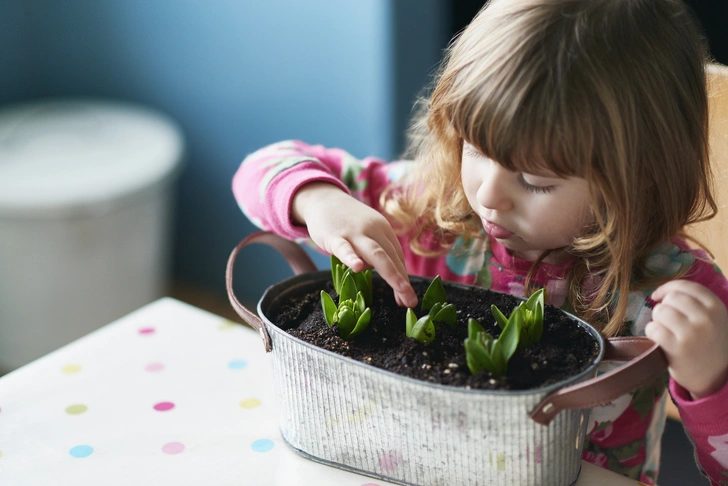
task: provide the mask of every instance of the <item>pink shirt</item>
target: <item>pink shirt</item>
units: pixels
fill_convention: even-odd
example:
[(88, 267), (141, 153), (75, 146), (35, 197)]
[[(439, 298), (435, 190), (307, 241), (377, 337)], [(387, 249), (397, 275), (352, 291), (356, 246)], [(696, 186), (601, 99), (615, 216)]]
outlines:
[[(711, 396), (693, 402), (688, 392), (670, 378), (667, 383), (659, 381), (592, 410), (583, 459), (648, 484), (655, 484), (658, 472), (661, 440), (666, 418), (665, 409), (667, 390), (678, 407), (683, 424), (694, 442), (699, 466), (715, 486), (728, 483), (728, 384)], [(254, 225), (287, 238), (311, 244), (306, 228), (293, 225), (290, 218), (292, 198), (299, 188), (310, 182), (321, 181), (333, 184), (374, 208), (379, 210), (379, 196), (386, 187), (395, 182), (412, 167), (413, 162), (403, 161), (388, 163), (375, 158), (359, 160), (342, 150), (308, 145), (299, 141), (286, 141), (265, 147), (246, 158), (233, 178), (233, 191), (240, 208)], [(424, 257), (411, 252), (408, 236), (399, 236), (409, 274), (430, 277), (440, 275), (443, 279), (477, 285), (518, 296), (524, 296), (524, 282), (532, 263), (514, 257), (494, 240), (475, 240), (468, 244), (461, 239), (456, 240), (447, 254), (436, 257)], [(648, 258), (647, 265), (653, 271), (671, 275), (683, 265), (691, 265), (686, 278), (706, 286), (728, 306), (728, 281), (705, 252), (689, 248), (681, 239), (665, 243)], [(572, 262), (559, 265), (540, 264), (532, 279), (534, 286), (546, 287), (550, 305), (568, 307), (565, 278)], [(631, 335), (644, 335), (644, 327), (651, 319), (651, 301), (648, 297), (653, 289), (629, 293), (627, 330)], [(616, 364), (605, 362), (600, 366), (605, 371)]]

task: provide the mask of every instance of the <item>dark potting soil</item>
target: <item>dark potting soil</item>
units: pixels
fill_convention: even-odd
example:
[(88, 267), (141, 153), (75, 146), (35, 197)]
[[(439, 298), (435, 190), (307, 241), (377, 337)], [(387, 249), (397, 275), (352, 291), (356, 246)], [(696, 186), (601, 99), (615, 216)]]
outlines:
[[(335, 353), (405, 376), (438, 384), (481, 389), (520, 390), (540, 388), (578, 374), (589, 366), (598, 354), (598, 343), (588, 332), (553, 306), (547, 305), (545, 310), (544, 331), (540, 342), (524, 350), (517, 350), (509, 362), (506, 375), (494, 378), (488, 370), (472, 375), (467, 366), (463, 341), (467, 336), (467, 323), (469, 318), (476, 318), (490, 334), (497, 338), (500, 330), (491, 314), (491, 304), (495, 304), (507, 317), (520, 301), (512, 296), (474, 287), (464, 287), (443, 282), (448, 302), (455, 305), (458, 318), (454, 329), (446, 324), (439, 325), (434, 342), (422, 343), (405, 336), (405, 321), (406, 309), (397, 305), (390, 287), (375, 275), (373, 285), (372, 317), (368, 328), (353, 340), (346, 341), (339, 337), (336, 326), (328, 327), (322, 309), (319, 290), (288, 299), (275, 315), (268, 316), (275, 325), (302, 340)], [(420, 301), (430, 281), (411, 281)], [(337, 303), (338, 299), (329, 281), (326, 289)], [(418, 305), (414, 310), (418, 317), (424, 315)]]

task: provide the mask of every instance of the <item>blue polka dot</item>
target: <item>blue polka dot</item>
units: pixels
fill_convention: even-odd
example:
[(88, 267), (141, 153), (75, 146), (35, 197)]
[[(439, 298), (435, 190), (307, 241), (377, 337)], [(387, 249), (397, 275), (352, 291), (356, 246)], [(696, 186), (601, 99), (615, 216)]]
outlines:
[(244, 360), (235, 360), (228, 363), (228, 368), (233, 370), (238, 369), (242, 369), (246, 367), (248, 363)]
[(274, 445), (273, 441), (266, 439), (259, 439), (252, 443), (251, 447), (254, 451), (261, 452), (266, 452), (272, 449)]
[(69, 450), (70, 455), (77, 458), (83, 458), (87, 457), (93, 453), (93, 447), (86, 445), (79, 445), (74, 447)]

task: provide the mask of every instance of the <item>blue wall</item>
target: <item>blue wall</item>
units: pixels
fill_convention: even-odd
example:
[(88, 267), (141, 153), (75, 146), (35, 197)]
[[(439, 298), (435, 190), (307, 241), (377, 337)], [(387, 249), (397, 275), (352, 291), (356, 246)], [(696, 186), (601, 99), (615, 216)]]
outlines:
[[(410, 22), (410, 33), (426, 27), (424, 45), (435, 46), (431, 55), (403, 73), (395, 71), (393, 0), (153, 0), (5, 0), (0, 4), (0, 103), (50, 96), (99, 96), (142, 103), (171, 115), (181, 125), (187, 140), (186, 165), (180, 180), (174, 259), (174, 278), (222, 291), (225, 262), (231, 249), (242, 237), (254, 230), (237, 208), (229, 188), (232, 175), (245, 155), (268, 143), (287, 138), (343, 147), (358, 156), (393, 157), (401, 145), (397, 118), (395, 76), (411, 79), (408, 85), (420, 85), (437, 58), (442, 36), (428, 40), (433, 21), (441, 12), (438, 0), (406, 1), (416, 11)], [(236, 275), (238, 293), (245, 299), (256, 299), (269, 284), (291, 275), (287, 266), (272, 250), (252, 246), (242, 257)], [(422, 46), (416, 43), (404, 48), (419, 52)], [(328, 261), (319, 254), (317, 264), (325, 267)]]
[(21, 99), (28, 96), (30, 89), (29, 85), (35, 77), (32, 72), (34, 63), (30, 51), (29, 36), (26, 27), (27, 23), (23, 6), (20, 1), (0, 1), (0, 103)]

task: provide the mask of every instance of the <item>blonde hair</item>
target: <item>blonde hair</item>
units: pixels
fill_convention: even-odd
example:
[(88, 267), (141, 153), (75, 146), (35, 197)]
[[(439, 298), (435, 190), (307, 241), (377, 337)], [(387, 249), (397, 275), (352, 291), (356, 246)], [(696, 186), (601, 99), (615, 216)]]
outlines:
[[(644, 264), (649, 251), (657, 244), (683, 234), (685, 225), (711, 218), (716, 213), (708, 154), (708, 121), (705, 70), (706, 49), (694, 21), (680, 0), (491, 0), (462, 33), (449, 46), (431, 91), (411, 129), (411, 154), (420, 164), (406, 187), (385, 193), (384, 208), (400, 231), (415, 231), (411, 249), (424, 254), (423, 239), (428, 232), (482, 238), (482, 225), (467, 202), (460, 179), (461, 150), (464, 140), (509, 170), (531, 172), (544, 167), (563, 177), (574, 176), (587, 180), (595, 222), (568, 250), (577, 257), (569, 276), (569, 300), (578, 314), (600, 327), (607, 337), (621, 333), (629, 291), (654, 285), (673, 278), (649, 274)], [(594, 275), (601, 283), (590, 292), (585, 284)]]

